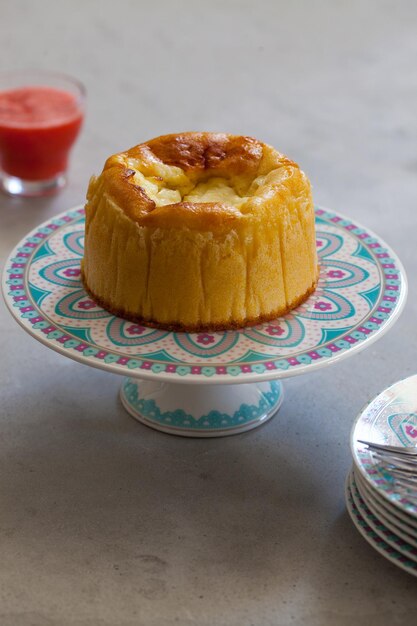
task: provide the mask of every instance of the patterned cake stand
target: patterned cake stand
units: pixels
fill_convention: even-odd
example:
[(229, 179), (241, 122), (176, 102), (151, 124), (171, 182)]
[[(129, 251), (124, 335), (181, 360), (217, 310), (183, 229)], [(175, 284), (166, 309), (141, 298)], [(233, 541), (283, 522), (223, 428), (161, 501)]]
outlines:
[(176, 333), (150, 328), (115, 317), (98, 306), (85, 292), (80, 281), (80, 261), (83, 255), (84, 209), (80, 207), (65, 212), (30, 232), (13, 251), (6, 263), (3, 278), (3, 293), (11, 313), (27, 332), (52, 349), (85, 364), (128, 376), (122, 385), (121, 400), (128, 412), (141, 422), (168, 433), (190, 436), (222, 436), (246, 431), (263, 423), (276, 412), (282, 401), (282, 386), (280, 379), (308, 372), (337, 362), (361, 350), (383, 335), (398, 317), (405, 303), (407, 287), (404, 271), (396, 255), (386, 244), (368, 230), (333, 212), (316, 207), (317, 244), (320, 266), (320, 279), (315, 293), (302, 305), (287, 315), (273, 321), (237, 331), (189, 333)]

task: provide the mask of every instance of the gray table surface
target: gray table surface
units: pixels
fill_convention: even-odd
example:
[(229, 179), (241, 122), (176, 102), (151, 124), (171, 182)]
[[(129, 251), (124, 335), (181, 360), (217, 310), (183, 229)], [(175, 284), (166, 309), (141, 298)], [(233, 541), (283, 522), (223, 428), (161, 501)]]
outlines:
[(344, 508), (344, 481), (351, 462), (348, 442), (352, 421), (364, 403), (389, 384), (416, 372), (417, 172), (417, 6), (415, 2), (335, 2), (143, 1), (31, 1), (1, 2), (0, 39), (2, 69), (37, 67), (61, 70), (78, 76), (88, 87), (88, 117), (72, 158), (69, 186), (59, 195), (47, 200), (0, 199), (0, 254), (3, 262), (10, 248), (31, 228), (60, 211), (83, 202), (89, 175), (100, 170), (107, 155), (164, 132), (206, 129), (253, 135), (278, 147), (300, 163), (312, 180), (316, 202), (343, 212), (378, 232), (400, 255), (410, 279), (409, 303), (393, 330), (368, 350), (330, 368), (286, 382), (286, 401), (278, 415), (264, 427), (236, 437), (213, 440), (190, 440), (163, 435), (133, 421), (117, 400), (120, 378), (70, 361), (40, 345), (21, 330), (0, 303), (0, 625), (5, 626), (179, 625), (232, 626), (305, 624), (309, 626), (415, 624), (417, 606), (416, 580), (378, 555), (355, 530)]

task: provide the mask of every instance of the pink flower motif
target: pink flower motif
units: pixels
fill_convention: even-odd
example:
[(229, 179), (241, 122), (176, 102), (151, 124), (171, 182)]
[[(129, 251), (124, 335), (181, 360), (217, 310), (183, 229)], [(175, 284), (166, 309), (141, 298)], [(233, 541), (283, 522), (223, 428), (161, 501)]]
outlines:
[(323, 241), (319, 240), (317, 240), (316, 243), (316, 247), (322, 247), (323, 245)]
[(348, 336), (344, 337), (344, 338), (347, 342), (352, 344), (357, 342), (357, 341), (354, 337)]
[(63, 344), (67, 341), (71, 339), (72, 338), (66, 335), (62, 335), (64, 336), (58, 338), (57, 341)]
[(208, 345), (214, 342), (215, 340), (215, 338), (211, 335), (206, 333), (202, 333), (197, 336), (197, 342), (202, 344), (204, 345)]
[(70, 277), (76, 277), (80, 276), (81, 273), (80, 269), (74, 268), (68, 268), (63, 272), (65, 276)]
[(96, 303), (92, 300), (83, 300), (78, 303), (78, 308), (85, 310), (88, 310), (92, 308), (96, 307)]
[(336, 352), (340, 350), (340, 348), (334, 344), (329, 344), (328, 347), (332, 352)]
[(332, 305), (330, 303), (322, 301), (319, 301), (315, 303), (314, 308), (321, 311), (327, 311), (331, 309), (332, 307)]
[(277, 325), (269, 325), (265, 330), (269, 335), (274, 336), (279, 336), (283, 334), (284, 334), (285, 331), (283, 330), (281, 326)]
[(131, 335), (138, 335), (142, 334), (145, 330), (145, 327), (135, 324), (134, 324), (126, 328), (126, 332), (130, 334)]
[(346, 274), (343, 271), (339, 270), (330, 270), (327, 274), (328, 277), (333, 278), (344, 278), (342, 277)]

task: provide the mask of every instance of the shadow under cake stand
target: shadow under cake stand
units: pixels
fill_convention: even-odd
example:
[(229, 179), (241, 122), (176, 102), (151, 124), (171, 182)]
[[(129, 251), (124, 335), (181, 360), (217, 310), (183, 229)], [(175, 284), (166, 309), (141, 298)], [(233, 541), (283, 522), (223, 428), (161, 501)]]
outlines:
[(23, 328), (44, 344), (62, 354), (80, 362), (128, 377), (122, 384), (121, 401), (130, 415), (149, 426), (169, 433), (190, 436), (221, 436), (243, 432), (264, 423), (278, 410), (283, 398), (281, 379), (310, 372), (318, 368), (331, 365), (363, 349), (382, 336), (398, 317), (405, 303), (407, 288), (404, 270), (395, 253), (375, 234), (337, 213), (316, 207), (317, 248), (320, 266), (320, 276), (317, 289), (305, 303), (288, 314), (273, 321), (235, 331), (190, 333), (175, 333), (147, 327), (115, 317), (97, 305), (84, 290), (80, 281), (80, 262), (83, 254), (85, 210), (79, 206), (61, 214), (33, 230), (15, 248), (6, 262), (3, 277), (3, 293), (10, 312)]

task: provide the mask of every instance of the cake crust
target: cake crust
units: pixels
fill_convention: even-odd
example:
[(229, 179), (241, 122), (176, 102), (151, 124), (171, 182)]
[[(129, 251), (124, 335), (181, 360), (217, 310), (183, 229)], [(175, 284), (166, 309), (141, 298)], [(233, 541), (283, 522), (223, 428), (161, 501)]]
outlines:
[[(285, 315), (299, 306), (304, 303), (315, 290), (317, 286), (318, 276), (307, 292), (299, 297), (290, 305), (268, 314), (262, 314), (255, 318), (220, 322), (214, 324), (200, 323), (189, 325), (184, 324), (180, 322), (173, 322), (169, 324), (161, 323), (155, 320), (142, 317), (128, 312), (123, 309), (106, 302), (100, 297), (94, 294), (85, 281), (84, 272), (81, 270), (81, 278), (84, 289), (93, 300), (100, 306), (112, 314), (125, 320), (145, 326), (162, 330), (166, 330), (174, 332), (185, 332), (189, 333), (204, 332), (215, 332), (233, 330), (257, 325), (274, 320)], [(319, 268), (317, 268), (317, 274), (319, 274)]]
[(250, 137), (211, 133), (187, 133), (159, 137), (112, 156), (107, 160), (100, 176), (91, 178), (87, 195), (83, 281), (87, 290), (100, 305), (114, 314), (148, 326), (188, 332), (235, 329), (275, 319), (299, 305), (314, 291), (318, 279), (314, 209), (309, 181), (297, 164), (268, 145)]

